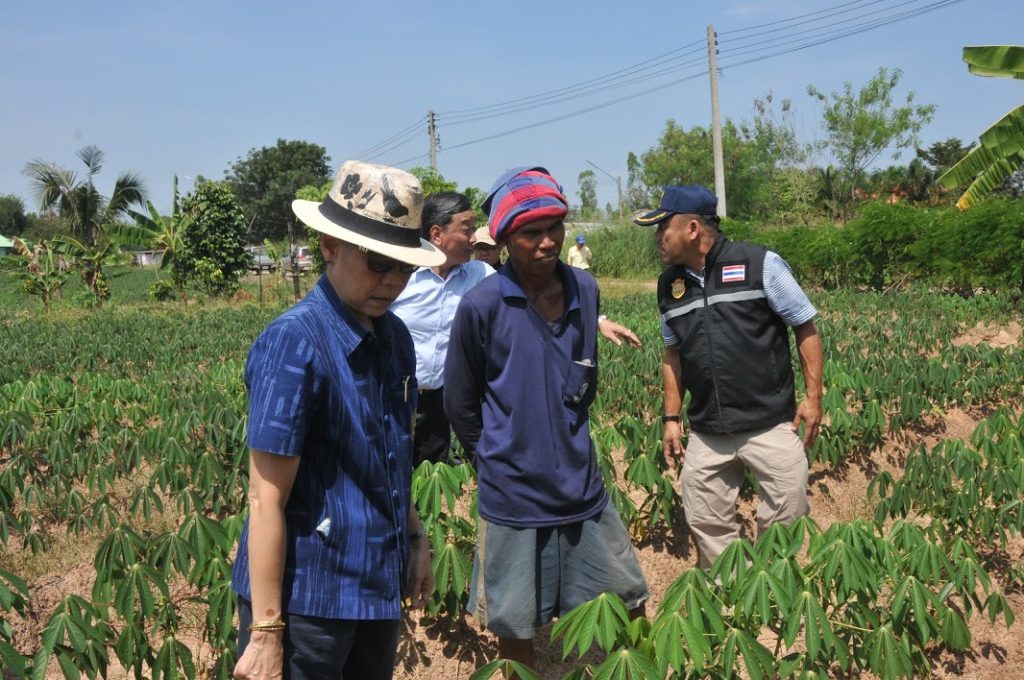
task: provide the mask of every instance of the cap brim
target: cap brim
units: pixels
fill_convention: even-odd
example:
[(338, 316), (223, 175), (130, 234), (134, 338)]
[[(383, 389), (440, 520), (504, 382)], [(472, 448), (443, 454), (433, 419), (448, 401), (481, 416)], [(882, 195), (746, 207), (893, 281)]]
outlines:
[(418, 246), (410, 247), (387, 243), (362, 235), (328, 219), (319, 210), (320, 202), (297, 199), (292, 202), (293, 213), (307, 226), (317, 231), (405, 263), (426, 267), (441, 266), (446, 260), (446, 254), (420, 237)]
[(662, 210), (658, 209), (634, 218), (633, 222), (641, 226), (648, 226), (655, 225), (673, 214), (671, 211)]

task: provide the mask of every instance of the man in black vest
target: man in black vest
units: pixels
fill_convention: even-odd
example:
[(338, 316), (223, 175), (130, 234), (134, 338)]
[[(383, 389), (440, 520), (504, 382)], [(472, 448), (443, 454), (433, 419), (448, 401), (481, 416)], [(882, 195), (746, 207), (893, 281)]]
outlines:
[[(810, 511), (807, 498), (808, 465), (805, 450), (816, 438), (821, 417), (822, 377), (822, 350), (814, 318), (817, 314), (781, 256), (757, 244), (730, 241), (719, 230), (716, 195), (701, 185), (667, 186), (659, 208), (634, 219), (641, 226), (658, 225), (655, 234), (665, 269), (659, 279), (657, 292), (666, 349), (662, 366), (664, 385), (663, 448), (670, 467), (683, 463), (681, 493), (686, 516), (700, 552), (700, 566), (706, 569), (739, 534), (735, 503), (747, 466), (759, 483), (758, 534), (775, 522), (791, 522)], [(793, 327), (807, 394), (797, 408), (788, 329)], [(682, 448), (680, 414), (684, 392), (691, 392), (687, 416), (691, 432), (687, 449)], [(805, 428), (802, 442), (797, 432), (801, 422)]]

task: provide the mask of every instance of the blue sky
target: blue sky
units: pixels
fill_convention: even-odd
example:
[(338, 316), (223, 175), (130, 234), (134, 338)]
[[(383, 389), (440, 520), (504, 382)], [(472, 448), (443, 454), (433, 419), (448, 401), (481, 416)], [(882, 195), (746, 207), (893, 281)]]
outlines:
[[(938, 105), (934, 121), (921, 133), (924, 145), (953, 135), (969, 142), (1006, 111), (1024, 101), (1024, 83), (970, 76), (961, 60), (961, 47), (970, 44), (1020, 44), (1024, 3), (1007, 0), (966, 0), (915, 18), (756, 63), (737, 65), (748, 35), (779, 42), (799, 30), (828, 32), (814, 22), (772, 33), (782, 20), (843, 5), (849, 10), (830, 21), (850, 21), (873, 12), (891, 14), (926, 5), (933, 0), (725, 1), (698, 4), (678, 1), (521, 3), (453, 2), (330, 3), (326, 2), (69, 2), (0, 0), (0, 62), (6, 101), (0, 107), (0, 194), (19, 194), (30, 211), (37, 208), (22, 168), (35, 158), (81, 169), (75, 151), (88, 143), (99, 146), (107, 158), (97, 186), (106, 194), (120, 170), (139, 171), (157, 208), (168, 210), (172, 176), (177, 173), (186, 191), (197, 174), (220, 180), (233, 160), (281, 138), (305, 140), (326, 146), (332, 167), (415, 124), (431, 109), (439, 113), (439, 171), (462, 186), (488, 187), (504, 168), (526, 164), (546, 165), (576, 202), (577, 175), (592, 162), (625, 181), (626, 155), (652, 147), (669, 117), (686, 128), (711, 122), (705, 53), (698, 51), (679, 60), (694, 64), (672, 74), (563, 103), (462, 124), (454, 113), (547, 92), (611, 73), (703, 40), (707, 25), (713, 23), (721, 38), (721, 106), (723, 118), (751, 119), (755, 97), (791, 98), (801, 141), (820, 139), (820, 106), (805, 93), (809, 84), (831, 93), (848, 80), (858, 88), (883, 66), (904, 70), (899, 94), (916, 91), (916, 101)], [(561, 121), (459, 148), (447, 148), (619, 98), (626, 101)], [(373, 160), (395, 164), (428, 151), (425, 122), (410, 142)], [(615, 182), (598, 172), (599, 202), (615, 201)], [(692, 75), (692, 79), (641, 94), (668, 81)], [(428, 165), (425, 156), (403, 166)]]

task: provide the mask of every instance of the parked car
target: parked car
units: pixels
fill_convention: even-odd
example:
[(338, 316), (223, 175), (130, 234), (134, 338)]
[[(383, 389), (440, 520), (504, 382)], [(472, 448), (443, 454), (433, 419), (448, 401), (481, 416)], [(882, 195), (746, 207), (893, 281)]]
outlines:
[(311, 271), (313, 266), (312, 256), (308, 246), (297, 246), (293, 251), (292, 255), (286, 255), (281, 258), (280, 265), (283, 272), (292, 271), (293, 256), (297, 269), (301, 272)]
[(267, 255), (266, 248), (262, 246), (255, 246), (247, 248), (252, 258), (249, 267), (250, 270), (258, 273), (263, 271), (274, 272), (277, 268), (277, 263)]

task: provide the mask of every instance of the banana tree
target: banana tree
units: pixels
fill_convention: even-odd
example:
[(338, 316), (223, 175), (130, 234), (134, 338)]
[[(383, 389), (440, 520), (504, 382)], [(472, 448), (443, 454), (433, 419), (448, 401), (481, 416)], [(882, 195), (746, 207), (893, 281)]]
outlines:
[(140, 246), (163, 251), (159, 266), (160, 270), (170, 269), (180, 296), (184, 297), (184, 276), (182, 271), (174, 265), (183, 248), (183, 235), (189, 220), (181, 212), (179, 205), (178, 178), (174, 175), (172, 193), (172, 211), (170, 216), (161, 216), (150, 200), (145, 201), (148, 215), (129, 210), (128, 214), (136, 221), (134, 225), (110, 225), (108, 231), (121, 245)]
[(47, 241), (40, 241), (33, 244), (14, 236), (13, 241), (16, 255), (7, 259), (14, 262), (18, 269), (24, 291), (30, 295), (39, 296), (46, 312), (51, 312), (53, 299), (60, 297), (61, 289), (71, 274), (70, 264)]
[[(1007, 178), (1024, 165), (1024, 104), (1013, 109), (980, 135), (980, 142), (960, 161), (939, 177), (938, 182), (949, 189), (971, 183), (958, 201), (957, 206), (963, 210), (971, 207), (994, 190)], [(963, 60), (968, 64), (969, 73), (989, 77), (1001, 77), (1024, 79), (1024, 46), (1005, 46), (968, 46), (963, 49)]]
[(94, 244), (63, 234), (55, 237), (51, 241), (53, 249), (58, 253), (66, 256), (74, 261), (84, 284), (97, 301), (110, 299), (111, 293), (103, 266), (125, 264), (129, 261), (130, 256), (122, 253), (112, 241)]

